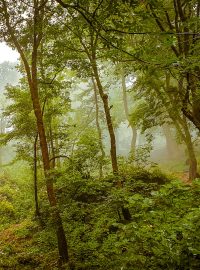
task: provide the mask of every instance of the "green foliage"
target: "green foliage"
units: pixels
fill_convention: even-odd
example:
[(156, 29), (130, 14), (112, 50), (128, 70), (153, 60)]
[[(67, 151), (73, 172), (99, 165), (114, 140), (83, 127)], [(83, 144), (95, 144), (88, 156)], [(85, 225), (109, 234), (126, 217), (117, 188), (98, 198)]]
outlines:
[(0, 214), (2, 217), (1, 221), (3, 224), (6, 220), (7, 222), (14, 217), (15, 211), (13, 206), (12, 203), (11, 203), (6, 200), (1, 200), (0, 205)]
[(91, 173), (92, 174), (96, 173), (96, 169), (98, 168), (98, 164), (101, 157), (101, 155), (99, 147), (98, 135), (96, 129), (88, 127), (86, 130), (83, 130), (79, 132), (77, 138), (75, 138), (76, 140), (76, 144), (74, 144), (71, 154), (67, 160), (66, 159), (65, 163), (67, 166), (67, 170), (72, 173), (75, 172), (75, 173), (79, 172), (82, 177), (89, 177)]
[[(66, 223), (66, 231), (68, 236), (69, 246), (71, 247), (72, 257), (77, 269), (80, 267), (87, 269), (117, 269), (122, 266), (125, 269), (175, 269), (179, 266), (186, 270), (189, 263), (193, 270), (199, 263), (199, 259), (195, 255), (199, 247), (196, 241), (197, 235), (194, 234), (198, 225), (191, 217), (198, 218), (200, 214), (198, 210), (197, 195), (199, 192), (199, 186), (198, 182), (192, 187), (184, 185), (177, 181), (170, 182), (168, 178), (157, 170), (150, 172), (139, 169), (125, 171), (121, 176), (124, 182), (124, 186), (123, 190), (116, 189), (116, 177), (108, 177), (101, 181), (89, 179), (68, 178), (68, 176), (62, 176), (62, 182), (67, 183), (59, 191), (59, 196), (61, 204), (63, 208), (63, 219)], [(132, 220), (128, 223), (123, 220), (120, 208), (123, 204), (131, 210)]]
[[(27, 211), (29, 211), (29, 215), (32, 215), (33, 199), (33, 182), (31, 172), (29, 166), (25, 163), (19, 161), (9, 166), (5, 166), (1, 171), (0, 190), (0, 196), (2, 205), (1, 209), (4, 213), (1, 225), (9, 224), (7, 223), (12, 222), (17, 222), (21, 219), (27, 217)], [(4, 218), (4, 223), (3, 221)]]
[[(200, 250), (199, 241), (199, 220), (200, 216), (199, 207), (199, 201), (200, 185), (198, 180), (191, 185), (185, 185), (176, 180), (171, 179), (157, 169), (144, 170), (140, 167), (134, 168), (127, 164), (122, 166), (119, 176), (108, 175), (102, 180), (91, 178), (83, 179), (79, 173), (69, 173), (61, 170), (55, 173), (56, 183), (56, 190), (68, 242), (71, 264), (76, 269), (92, 269), (145, 269), (198, 269), (200, 265), (199, 254)], [(26, 218), (25, 220), (1, 232), (4, 236), (0, 245), (1, 255), (0, 266), (12, 267), (28, 269), (58, 269), (56, 240), (51, 221), (47, 222), (45, 228), (41, 229), (36, 222)], [(18, 198), (17, 203), (14, 191), (7, 192), (8, 179), (1, 187), (1, 194), (10, 202), (15, 198), (14, 202), (15, 208), (22, 198)], [(122, 214), (122, 206), (128, 207), (132, 217), (130, 221), (125, 221)], [(123, 189), (119, 189), (116, 185), (119, 179), (123, 181)], [(41, 210), (45, 215), (45, 205), (43, 201)], [(25, 194), (26, 188), (20, 191)], [(5, 237), (16, 240), (9, 241)], [(23, 217), (24, 213), (19, 213)]]

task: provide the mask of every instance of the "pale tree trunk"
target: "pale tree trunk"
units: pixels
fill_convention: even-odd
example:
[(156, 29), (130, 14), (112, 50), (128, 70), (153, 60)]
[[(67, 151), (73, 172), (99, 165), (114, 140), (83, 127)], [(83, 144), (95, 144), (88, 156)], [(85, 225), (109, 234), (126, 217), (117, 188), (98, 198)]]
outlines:
[(49, 136), (50, 144), (51, 154), (52, 158), (50, 159), (52, 160), (51, 163), (51, 168), (54, 169), (56, 165), (56, 161), (55, 156), (56, 156), (55, 151), (53, 137), (52, 126), (51, 119), (50, 117), (49, 126)]
[(92, 76), (92, 80), (94, 92), (94, 96), (96, 111), (95, 117), (97, 130), (98, 132), (99, 141), (99, 146), (101, 153), (101, 155), (99, 165), (99, 177), (100, 179), (103, 178), (103, 164), (105, 156), (105, 153), (102, 140), (102, 133), (99, 121), (99, 113), (98, 96), (98, 92), (96, 84), (93, 77)]
[(50, 170), (50, 165), (48, 149), (43, 119), (41, 107), (39, 99), (38, 90), (37, 64), (38, 50), (41, 40), (43, 36), (42, 27), (44, 13), (44, 9), (46, 1), (42, 1), (41, 0), (39, 4), (36, 0), (33, 1), (34, 7), (33, 35), (33, 45), (32, 50), (31, 65), (29, 65), (28, 60), (25, 55), (23, 48), (19, 42), (17, 37), (15, 33), (15, 29), (11, 27), (10, 22), (10, 17), (8, 13), (7, 6), (7, 1), (3, 0), (2, 1), (4, 9), (4, 16), (8, 32), (13, 43), (18, 51), (20, 55), (25, 68), (27, 78), (31, 96), (34, 112), (36, 119), (37, 127), (40, 143), (40, 147), (42, 155), (43, 165), (46, 182), (47, 193), (55, 226), (57, 236), (58, 244), (58, 248), (61, 261), (66, 262), (69, 260), (67, 243), (60, 215), (57, 204), (56, 196), (54, 191), (53, 182), (52, 176)]
[[(5, 134), (5, 121), (3, 117), (4, 116), (1, 116), (0, 123), (0, 134)], [(3, 152), (2, 146), (0, 149), (0, 166), (1, 166), (3, 162), (2, 158)]]
[(124, 71), (122, 66), (121, 72), (122, 86), (123, 95), (123, 99), (125, 115), (130, 127), (131, 127), (132, 134), (131, 145), (131, 152), (133, 155), (134, 157), (136, 148), (137, 132), (136, 127), (132, 124), (130, 120), (128, 104), (127, 93), (127, 89), (126, 84)]
[(172, 157), (172, 159), (178, 157), (179, 151), (179, 149), (175, 139), (174, 138), (171, 131), (171, 127), (167, 124), (164, 124), (162, 127), (164, 136), (165, 136), (166, 143), (166, 147), (168, 155), (168, 156), (171, 160)]

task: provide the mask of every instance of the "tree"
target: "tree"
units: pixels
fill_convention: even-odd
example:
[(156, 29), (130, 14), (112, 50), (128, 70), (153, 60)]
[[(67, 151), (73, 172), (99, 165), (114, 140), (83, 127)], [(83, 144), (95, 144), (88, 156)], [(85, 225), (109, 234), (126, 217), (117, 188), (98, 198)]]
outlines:
[(131, 149), (131, 151), (133, 154), (134, 156), (136, 148), (137, 132), (136, 128), (130, 120), (130, 114), (128, 104), (127, 92), (126, 81), (126, 76), (124, 72), (124, 68), (122, 67), (121, 75), (122, 79), (122, 85), (123, 97), (124, 107), (126, 118), (127, 119), (132, 131)]
[[(50, 205), (55, 224), (58, 243), (59, 254), (62, 261), (66, 262), (69, 260), (67, 243), (61, 219), (57, 205), (57, 202), (54, 190), (52, 175), (50, 172), (50, 162), (45, 129), (39, 95), (38, 82), (38, 55), (39, 49), (43, 36), (45, 24), (46, 7), (47, 1), (42, 0), (38, 1), (34, 0), (31, 4), (26, 2), (22, 5), (18, 3), (10, 3), (5, 0), (3, 0), (0, 7), (2, 15), (3, 27), (2, 32), (3, 30), (4, 39), (14, 47), (16, 48), (19, 53), (23, 63), (29, 87), (34, 112), (39, 136), (41, 153), (42, 153), (43, 164), (46, 181), (47, 192)], [(24, 19), (24, 13), (26, 10), (27, 16)], [(27, 38), (30, 43), (27, 44)], [(28, 52), (27, 49), (27, 45), (29, 45)]]
[[(80, 21), (78, 27), (76, 25), (75, 20), (73, 24), (74, 30), (71, 32), (79, 43), (82, 49), (87, 57), (87, 61), (89, 61), (90, 68), (92, 73), (91, 77), (93, 77), (98, 88), (99, 93), (103, 103), (106, 120), (108, 131), (109, 131), (111, 148), (110, 147), (110, 151), (113, 173), (116, 174), (118, 173), (117, 155), (116, 150), (116, 142), (113, 125), (111, 116), (109, 103), (108, 98), (109, 98), (107, 92), (106, 94), (102, 85), (99, 73), (98, 60), (98, 49), (100, 45), (100, 37), (98, 33), (100, 29), (96, 31), (85, 21), (85, 19), (79, 16)], [(61, 1), (56, 1), (62, 5), (66, 9), (73, 7)], [(94, 7), (90, 6), (87, 7), (91, 8), (95, 11)], [(85, 28), (80, 28), (81, 23)], [(106, 15), (102, 15), (103, 13), (101, 10), (101, 17)], [(97, 13), (98, 6), (96, 10)], [(83, 37), (83, 33), (85, 34)]]
[(138, 78), (137, 86), (140, 93), (138, 97), (144, 101), (139, 104), (139, 109), (135, 111), (134, 119), (140, 123), (144, 130), (152, 127), (157, 125), (170, 124), (174, 125), (181, 139), (187, 147), (187, 151), (189, 158), (189, 166), (190, 164), (189, 173), (189, 177), (191, 180), (197, 177), (197, 162), (191, 134), (190, 130), (190, 126), (185, 116), (178, 109), (181, 105), (181, 101), (179, 96), (175, 96), (173, 91), (174, 87), (176, 92), (176, 86), (174, 86), (173, 82), (170, 78), (169, 74), (163, 77), (159, 71), (153, 70), (148, 70), (145, 75), (144, 73), (140, 76)]
[(93, 87), (94, 91), (94, 96), (96, 111), (95, 109), (96, 114), (95, 112), (96, 125), (98, 133), (99, 139), (99, 147), (101, 151), (101, 157), (99, 163), (99, 177), (102, 178), (103, 176), (103, 164), (105, 156), (105, 153), (102, 140), (102, 133), (99, 121), (99, 105), (98, 96), (98, 92), (96, 84), (94, 80), (94, 78), (92, 78)]

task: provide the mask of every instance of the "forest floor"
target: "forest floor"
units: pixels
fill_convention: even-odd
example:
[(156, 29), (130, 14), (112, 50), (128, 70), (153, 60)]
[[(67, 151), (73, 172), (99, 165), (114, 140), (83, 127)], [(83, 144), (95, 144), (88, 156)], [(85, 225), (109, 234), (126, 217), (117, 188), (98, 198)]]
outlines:
[(12, 224), (8, 227), (0, 232), (0, 270), (8, 269), (11, 270), (22, 270), (45, 269), (43, 270), (57, 269), (57, 251), (47, 252), (45, 249), (41, 251), (40, 247), (39, 238), (36, 240), (38, 232), (33, 229), (28, 230), (27, 223), (31, 222), (37, 227), (37, 223), (29, 220), (24, 220), (20, 223), (16, 224)]
[[(0, 230), (0, 270), (31, 270), (35, 269), (40, 270), (54, 270), (59, 269), (58, 260), (57, 261), (58, 255), (57, 249), (52, 248), (50, 249), (45, 243), (49, 236), (38, 224), (37, 221), (30, 217), (26, 219), (22, 218), (20, 222), (13, 219), (13, 223), (8, 224), (8, 225)], [(171, 174), (173, 178), (177, 178), (181, 180), (186, 184), (191, 184), (189, 177), (188, 172), (185, 168), (177, 166), (177, 171), (175, 165), (173, 170), (168, 169), (163, 171), (165, 171)]]

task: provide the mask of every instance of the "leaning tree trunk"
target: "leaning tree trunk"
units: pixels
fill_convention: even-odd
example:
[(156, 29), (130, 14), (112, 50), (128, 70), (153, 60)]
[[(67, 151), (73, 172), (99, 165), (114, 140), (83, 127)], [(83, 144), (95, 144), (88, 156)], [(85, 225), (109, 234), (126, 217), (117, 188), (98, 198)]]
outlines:
[[(109, 133), (110, 139), (110, 143), (111, 147), (110, 152), (112, 165), (112, 169), (114, 174), (118, 174), (118, 166), (116, 148), (116, 140), (115, 136), (114, 131), (112, 120), (110, 112), (110, 109), (108, 101), (108, 95), (105, 93), (104, 92), (99, 76), (96, 62), (96, 58), (94, 54), (93, 56), (92, 59), (92, 67), (94, 75), (95, 80), (99, 91), (100, 96), (103, 102), (104, 110), (106, 118), (107, 125)], [(118, 184), (120, 186), (122, 186), (121, 180)]]

